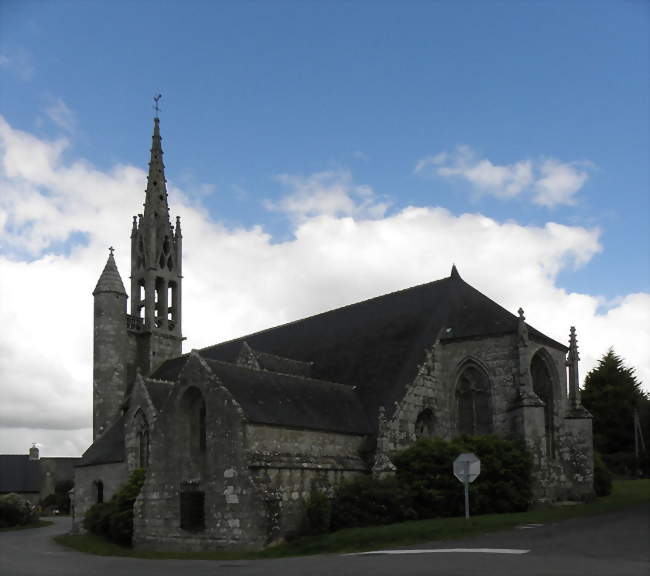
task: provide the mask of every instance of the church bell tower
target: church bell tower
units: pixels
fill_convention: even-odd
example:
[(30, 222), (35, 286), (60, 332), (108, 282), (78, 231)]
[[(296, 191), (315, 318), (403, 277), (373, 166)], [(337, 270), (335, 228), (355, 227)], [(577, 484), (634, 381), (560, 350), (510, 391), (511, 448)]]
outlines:
[(145, 375), (150, 374), (163, 360), (181, 355), (182, 336), (181, 327), (182, 249), (182, 239), (180, 218), (176, 216), (175, 227), (171, 224), (169, 210), (160, 133), (160, 121), (157, 112), (154, 123), (149, 169), (143, 214), (133, 217), (131, 237), (131, 286), (130, 313), (126, 320), (129, 336), (136, 339), (136, 363)]

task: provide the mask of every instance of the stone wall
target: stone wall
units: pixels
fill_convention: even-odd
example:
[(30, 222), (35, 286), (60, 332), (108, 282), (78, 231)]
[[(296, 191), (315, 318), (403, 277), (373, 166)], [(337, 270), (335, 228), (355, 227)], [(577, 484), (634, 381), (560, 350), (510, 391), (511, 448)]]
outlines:
[[(207, 366), (197, 355), (192, 355), (182, 372), (174, 394), (164, 410), (158, 414), (156, 426), (150, 437), (150, 454), (145, 483), (134, 509), (134, 544), (140, 547), (172, 547), (178, 549), (199, 549), (225, 547), (259, 548), (264, 544), (266, 537), (266, 522), (263, 501), (250, 477), (246, 451), (246, 430), (243, 413), (228, 391), (220, 385)], [(181, 493), (198, 492), (204, 494), (204, 528), (189, 530), (181, 527)], [(188, 396), (205, 402), (205, 447), (202, 451), (193, 444), (193, 435), (198, 432), (190, 426), (185, 406)]]
[(119, 462), (92, 466), (75, 467), (75, 478), (73, 508), (73, 531), (83, 531), (83, 518), (88, 509), (97, 502), (97, 493), (96, 482), (100, 480), (103, 484), (103, 501), (108, 502), (117, 490), (128, 481), (128, 472), (125, 462)]
[(511, 428), (509, 411), (517, 391), (513, 379), (516, 364), (514, 335), (442, 343), (438, 341), (426, 350), (425, 361), (418, 367), (418, 374), (406, 391), (404, 398), (397, 405), (385, 428), (387, 448), (390, 452), (406, 448), (416, 440), (415, 426), (418, 415), (428, 408), (432, 411), (434, 419), (430, 435), (449, 439), (456, 435), (456, 406), (455, 385), (461, 366), (468, 361), (473, 361), (487, 373), (491, 386), (490, 402), (492, 409), (492, 421), (494, 432), (503, 436), (510, 436)]
[(264, 501), (267, 517), (267, 540), (271, 542), (286, 534), (299, 528), (303, 513), (304, 503), (314, 489), (332, 494), (332, 488), (342, 481), (368, 471), (368, 465), (360, 456), (365, 444), (365, 437), (322, 431), (282, 428), (284, 427), (248, 424), (246, 434), (251, 473)]
[[(376, 473), (383, 473), (389, 466), (385, 457), (412, 444), (416, 439), (416, 424), (418, 416), (426, 410), (431, 410), (432, 420), (428, 435), (449, 439), (457, 435), (457, 411), (456, 382), (461, 371), (468, 362), (472, 362), (487, 374), (490, 382), (490, 404), (493, 433), (506, 438), (523, 440), (533, 458), (535, 500), (545, 501), (571, 497), (585, 497), (593, 493), (593, 457), (591, 421), (587, 418), (569, 414), (565, 351), (530, 341), (524, 351), (528, 365), (538, 352), (544, 358), (551, 379), (553, 401), (547, 407), (529, 390), (530, 398), (522, 403), (519, 380), (517, 334), (496, 337), (434, 343), (425, 352), (425, 360), (419, 367), (417, 375), (400, 402), (396, 404), (393, 414), (381, 427), (377, 444), (380, 449), (374, 468)], [(552, 425), (548, 437), (545, 428), (545, 410), (553, 410)], [(378, 464), (383, 459), (383, 467)]]

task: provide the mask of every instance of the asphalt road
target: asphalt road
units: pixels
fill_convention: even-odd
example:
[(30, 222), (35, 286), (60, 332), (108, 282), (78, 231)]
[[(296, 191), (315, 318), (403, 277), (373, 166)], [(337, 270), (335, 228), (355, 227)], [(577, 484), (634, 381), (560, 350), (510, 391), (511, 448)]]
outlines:
[[(44, 528), (0, 533), (0, 576), (127, 576), (205, 576), (267, 576), (271, 575), (294, 576), (377, 576), (484, 575), (650, 576), (650, 505), (601, 516), (571, 520), (560, 523), (488, 534), (471, 539), (431, 543), (399, 549), (400, 554), (328, 555), (272, 560), (238, 561), (222, 561), (148, 560), (85, 555), (60, 546), (52, 541), (52, 536), (67, 532), (70, 519), (56, 519), (54, 525)], [(507, 549), (526, 553), (500, 553), (476, 552), (477, 549)], [(434, 550), (460, 548), (474, 551), (448, 552), (430, 552)]]

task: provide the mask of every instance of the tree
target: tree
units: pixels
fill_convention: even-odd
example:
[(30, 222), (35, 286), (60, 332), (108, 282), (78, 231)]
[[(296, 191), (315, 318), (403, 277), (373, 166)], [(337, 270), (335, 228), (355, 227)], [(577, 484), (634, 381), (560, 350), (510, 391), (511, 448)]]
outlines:
[[(623, 455), (633, 456), (635, 448), (634, 415), (635, 409), (639, 413), (643, 430), (647, 430), (650, 401), (643, 391), (633, 368), (626, 367), (620, 357), (611, 349), (600, 359), (598, 365), (587, 374), (582, 395), (582, 403), (593, 416), (594, 444), (596, 451), (602, 453), (607, 463), (611, 465), (617, 461), (617, 454), (620, 461)], [(615, 469), (620, 467), (614, 464)]]

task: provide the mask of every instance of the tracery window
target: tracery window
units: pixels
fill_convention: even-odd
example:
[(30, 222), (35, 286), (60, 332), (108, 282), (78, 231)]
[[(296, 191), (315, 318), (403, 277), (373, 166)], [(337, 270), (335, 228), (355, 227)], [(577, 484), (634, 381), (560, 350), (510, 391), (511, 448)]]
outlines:
[(490, 393), (491, 393), (489, 379), (484, 370), (474, 363), (468, 363), (462, 370), (457, 380), (456, 390), (457, 408), (456, 420), (458, 435), (480, 435), (492, 433), (492, 411)]

